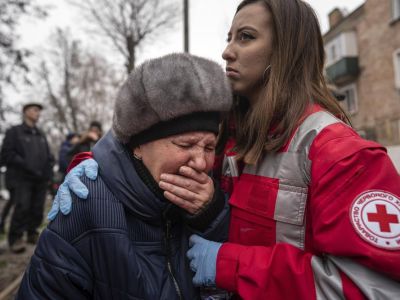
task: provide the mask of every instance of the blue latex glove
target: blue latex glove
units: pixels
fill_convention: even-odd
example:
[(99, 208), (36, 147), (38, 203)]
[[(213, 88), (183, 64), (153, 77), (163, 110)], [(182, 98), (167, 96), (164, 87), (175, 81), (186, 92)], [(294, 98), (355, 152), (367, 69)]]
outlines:
[(97, 162), (93, 159), (87, 159), (76, 166), (69, 172), (65, 178), (63, 183), (61, 184), (53, 201), (52, 207), (47, 216), (48, 220), (54, 220), (54, 219), (60, 210), (65, 215), (69, 214), (71, 210), (72, 203), (72, 199), (71, 195), (70, 190), (74, 192), (79, 198), (83, 199), (87, 199), (89, 191), (86, 186), (81, 182), (80, 178), (83, 174), (87, 177), (92, 180), (96, 180), (98, 173), (98, 166)]
[(187, 253), (187, 256), (190, 261), (190, 267), (193, 272), (195, 272), (195, 275), (193, 279), (193, 284), (196, 286), (215, 286), (216, 266), (217, 255), (220, 248), (223, 244), (204, 239), (197, 235), (192, 235), (189, 240), (189, 244), (190, 248)]

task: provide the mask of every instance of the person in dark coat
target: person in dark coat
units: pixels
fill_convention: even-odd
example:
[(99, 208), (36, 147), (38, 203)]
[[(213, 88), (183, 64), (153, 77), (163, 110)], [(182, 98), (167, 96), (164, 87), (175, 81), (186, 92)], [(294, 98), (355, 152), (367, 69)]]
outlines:
[(36, 125), (39, 119), (42, 105), (37, 103), (28, 103), (23, 106), (23, 123), (7, 130), (3, 143), (1, 157), (7, 168), (6, 177), (6, 186), (10, 193), (10, 203), (14, 203), (15, 205), (8, 234), (8, 240), (10, 248), (13, 252), (18, 253), (22, 252), (26, 249), (22, 238), (24, 233), (27, 232), (27, 239), (28, 243), (36, 243), (38, 236), (38, 228), (42, 222), (44, 205), (46, 195), (47, 185), (52, 175), (52, 167), (54, 163), (54, 159), (50, 151), (45, 135)]
[[(38, 245), (24, 276), (16, 299), (200, 299), (199, 289), (193, 286), (191, 269), (185, 256), (188, 246), (188, 238), (193, 232), (217, 241), (226, 240), (229, 220), (229, 211), (226, 199), (209, 175), (213, 165), (219, 124), (223, 114), (229, 111), (232, 103), (232, 95), (225, 74), (218, 64), (205, 59), (187, 54), (173, 54), (145, 62), (134, 70), (120, 89), (115, 106), (112, 129), (93, 147), (93, 155), (99, 166), (99, 177), (94, 181), (84, 176), (80, 178), (90, 191), (87, 200), (78, 199), (74, 194), (74, 207), (68, 216), (59, 214), (42, 233)], [(173, 189), (166, 182), (166, 173), (179, 175)], [(182, 201), (184, 209), (172, 204), (171, 198)]]
[(66, 137), (66, 138), (62, 143), (60, 147), (59, 154), (58, 165), (59, 163), (59, 172), (63, 175), (63, 179), (65, 177), (70, 160), (69, 153), (74, 146), (79, 140), (79, 135), (75, 133), (69, 133)]
[(92, 121), (91, 123), (90, 121), (89, 127), (86, 132), (85, 132), (80, 135), (78, 140), (72, 145), (68, 151), (66, 157), (67, 161), (70, 162), (75, 155), (79, 153), (84, 152), (91, 151), (93, 147), (101, 137), (102, 135), (102, 126), (100, 122), (96, 121)]

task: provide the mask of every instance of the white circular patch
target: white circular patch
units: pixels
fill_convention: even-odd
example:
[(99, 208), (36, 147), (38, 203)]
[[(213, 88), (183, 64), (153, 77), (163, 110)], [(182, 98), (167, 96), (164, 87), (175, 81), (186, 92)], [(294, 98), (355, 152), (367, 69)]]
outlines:
[(394, 195), (384, 191), (374, 190), (370, 190), (359, 195), (353, 202), (350, 209), (350, 218), (353, 226), (358, 234), (366, 241), (375, 246), (389, 250), (395, 250), (400, 249), (400, 199)]

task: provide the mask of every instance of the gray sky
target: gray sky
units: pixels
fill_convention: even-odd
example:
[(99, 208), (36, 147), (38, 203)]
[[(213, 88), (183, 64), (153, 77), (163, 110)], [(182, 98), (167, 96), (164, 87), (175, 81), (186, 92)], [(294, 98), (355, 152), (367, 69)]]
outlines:
[[(225, 45), (226, 35), (236, 7), (240, 0), (189, 0), (190, 6), (190, 52), (199, 55), (211, 58), (222, 63), (221, 54)], [(70, 27), (71, 31), (78, 36), (82, 35), (85, 26), (76, 10), (67, 6), (63, 0), (54, 1), (50, 0), (38, 0), (38, 3), (50, 4), (55, 7), (50, 11), (50, 16), (43, 21), (37, 21), (26, 19), (22, 25), (20, 31), (22, 38), (22, 44), (31, 47), (40, 47), (48, 37), (50, 33), (56, 26), (63, 27)], [(182, 51), (183, 46), (182, 39), (182, 25), (178, 24), (176, 28), (173, 32), (146, 45), (145, 49), (139, 53), (139, 61), (171, 52)], [(326, 32), (328, 28), (328, 13), (335, 7), (343, 8), (351, 12), (365, 1), (363, 0), (306, 0), (315, 9), (320, 21), (322, 31)], [(90, 46), (97, 48), (96, 44)], [(95, 39), (93, 43), (99, 43)], [(90, 42), (86, 40), (85, 43)]]
[[(226, 37), (236, 7), (240, 0), (189, 0), (190, 10), (190, 53), (210, 58), (224, 65), (221, 54), (226, 44)], [(82, 40), (84, 45), (94, 50), (114, 56), (112, 52), (104, 48), (104, 40), (99, 37), (92, 37), (88, 40), (87, 25), (75, 8), (67, 5), (65, 0), (37, 0), (38, 4), (53, 6), (49, 15), (45, 20), (39, 20), (27, 17), (23, 18), (19, 30), (21, 38), (20, 44), (39, 53), (45, 50), (50, 35), (58, 27), (64, 28), (69, 27), (72, 35)], [(146, 44), (138, 53), (138, 62), (172, 52), (183, 52), (182, 24), (178, 24), (173, 31)], [(328, 13), (335, 7), (343, 8), (350, 12), (362, 4), (365, 0), (307, 0), (317, 12), (323, 33), (328, 30)], [(22, 90), (16, 93), (10, 90), (8, 99), (17, 102), (26, 101), (28, 94)], [(123, 64), (117, 56), (112, 62), (122, 65), (120, 70), (124, 70)]]

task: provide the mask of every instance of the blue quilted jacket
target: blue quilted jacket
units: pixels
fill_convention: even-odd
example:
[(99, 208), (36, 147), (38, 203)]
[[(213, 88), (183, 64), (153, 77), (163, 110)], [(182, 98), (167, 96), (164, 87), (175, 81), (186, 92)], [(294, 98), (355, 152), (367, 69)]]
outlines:
[(192, 275), (185, 255), (188, 248), (188, 238), (194, 231), (211, 240), (225, 240), (229, 215), (227, 203), (213, 220), (200, 232), (189, 226), (178, 209), (161, 197), (157, 197), (141, 179), (136, 171), (129, 152), (109, 133), (98, 142), (93, 150), (94, 158), (99, 164), (99, 178), (95, 181), (81, 178), (89, 190), (88, 200), (73, 199), (72, 212), (66, 216), (60, 214), (42, 233), (35, 252), (26, 271), (16, 299), (168, 299), (199, 299), (199, 291), (192, 284)]

